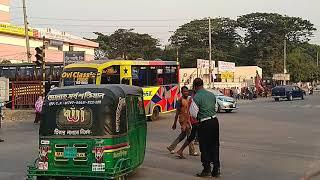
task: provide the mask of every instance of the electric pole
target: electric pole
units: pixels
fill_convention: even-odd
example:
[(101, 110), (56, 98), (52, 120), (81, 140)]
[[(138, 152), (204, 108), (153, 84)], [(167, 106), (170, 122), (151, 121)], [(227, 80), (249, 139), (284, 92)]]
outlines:
[(317, 67), (319, 67), (319, 52), (317, 52)]
[(286, 66), (286, 57), (287, 59), (286, 52), (286, 37), (284, 40), (284, 68), (283, 66), (284, 70), (283, 68), (284, 72), (284, 76), (283, 74), (284, 80), (283, 78), (284, 82), (283, 80), (283, 85), (286, 85), (286, 79), (285, 79), (287, 71)]
[(26, 43), (27, 57), (28, 63), (31, 63), (31, 58), (30, 47), (28, 29), (27, 13), (26, 10), (26, 4), (25, 0), (23, 0), (23, 9), (24, 19), (25, 33)]
[(211, 52), (212, 54), (211, 39), (211, 19), (209, 16), (209, 22), (208, 20), (209, 26), (209, 87), (212, 88), (211, 86), (212, 82), (211, 84), (212, 72), (212, 66), (211, 68), (212, 64), (212, 59)]
[(176, 47), (176, 61), (179, 62), (179, 49), (180, 48)]
[(42, 55), (43, 59), (42, 68), (42, 77), (43, 93), (43, 97), (45, 97), (46, 93), (46, 89), (45, 85), (46, 75), (45, 77), (46, 73), (45, 70), (46, 70), (45, 55), (46, 44), (45, 40), (45, 36), (43, 36), (43, 48)]

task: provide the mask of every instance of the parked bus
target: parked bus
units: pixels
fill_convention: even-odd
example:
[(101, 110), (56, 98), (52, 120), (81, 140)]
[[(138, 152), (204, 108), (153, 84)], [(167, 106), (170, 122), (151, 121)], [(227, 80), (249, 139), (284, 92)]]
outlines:
[(112, 60), (104, 61), (96, 60), (96, 61), (71, 64), (65, 67), (61, 76), (61, 86), (67, 86), (89, 84), (124, 84), (138, 86), (143, 88), (144, 96), (144, 105), (147, 116), (153, 121), (158, 119), (160, 113), (170, 112), (175, 110), (178, 97), (180, 92), (178, 83), (179, 77), (179, 64), (174, 61), (146, 61), (124, 60)]
[[(31, 81), (42, 80), (43, 75), (42, 74), (42, 67), (36, 65), (32, 63), (22, 63), (18, 64), (0, 64), (0, 77), (5, 77), (10, 79), (10, 82), (19, 81)], [(63, 63), (47, 63), (45, 68), (46, 80), (47, 82), (50, 78), (51, 81), (55, 81), (59, 82), (60, 76), (62, 72), (63, 67)]]
[[(10, 81), (9, 101), (6, 105), (7, 108), (11, 107), (12, 109), (17, 108), (21, 108), (32, 107), (37, 99), (39, 95), (43, 94), (42, 85), (43, 76), (43, 72), (42, 67), (36, 65), (32, 63), (18, 63), (14, 64), (0, 64), (0, 77), (7, 77)], [(46, 63), (45, 70), (45, 92), (47, 93), (52, 85), (58, 86), (59, 84), (60, 76), (62, 72), (63, 68), (63, 63)]]

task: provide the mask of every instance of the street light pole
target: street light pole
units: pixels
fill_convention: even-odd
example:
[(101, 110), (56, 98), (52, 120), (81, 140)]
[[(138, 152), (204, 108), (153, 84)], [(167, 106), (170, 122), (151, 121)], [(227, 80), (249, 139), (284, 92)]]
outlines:
[(177, 46), (176, 49), (176, 61), (179, 62), (179, 50)]
[(25, 0), (23, 0), (23, 9), (24, 19), (25, 33), (26, 43), (27, 57), (28, 63), (31, 63), (31, 58), (30, 47), (28, 29), (27, 13), (26, 12), (26, 4)]
[(284, 68), (283, 66), (284, 70), (284, 75), (283, 76), (284, 78), (283, 85), (286, 85), (286, 81), (285, 76), (286, 78), (285, 74), (287, 73), (286, 64), (287, 55), (286, 52), (286, 45), (287, 47), (286, 42), (286, 37), (284, 40)]
[(317, 52), (317, 67), (319, 67), (319, 52)]
[(212, 70), (211, 63), (212, 65), (212, 55), (211, 57), (212, 53), (212, 47), (211, 42), (212, 44), (211, 39), (212, 41), (211, 34), (211, 19), (209, 16), (209, 22), (208, 20), (209, 26), (209, 87), (212, 88), (211, 86)]

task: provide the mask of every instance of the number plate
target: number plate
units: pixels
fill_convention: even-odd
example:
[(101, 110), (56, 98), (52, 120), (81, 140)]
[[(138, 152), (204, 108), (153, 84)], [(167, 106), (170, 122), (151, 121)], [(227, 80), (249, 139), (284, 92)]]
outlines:
[(38, 169), (41, 170), (48, 170), (48, 162), (38, 162)]
[(65, 147), (63, 155), (65, 158), (71, 159), (76, 157), (77, 155), (77, 149), (73, 147)]
[(93, 163), (92, 166), (92, 171), (98, 172), (102, 172), (105, 171), (105, 163)]

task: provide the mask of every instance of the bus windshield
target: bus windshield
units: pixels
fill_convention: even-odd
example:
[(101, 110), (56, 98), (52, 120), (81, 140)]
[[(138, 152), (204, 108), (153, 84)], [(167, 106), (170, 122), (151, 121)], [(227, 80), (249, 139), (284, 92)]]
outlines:
[(67, 68), (69, 69), (65, 69), (61, 76), (61, 86), (68, 86), (79, 85), (92, 84), (96, 84), (97, 69), (91, 68)]

